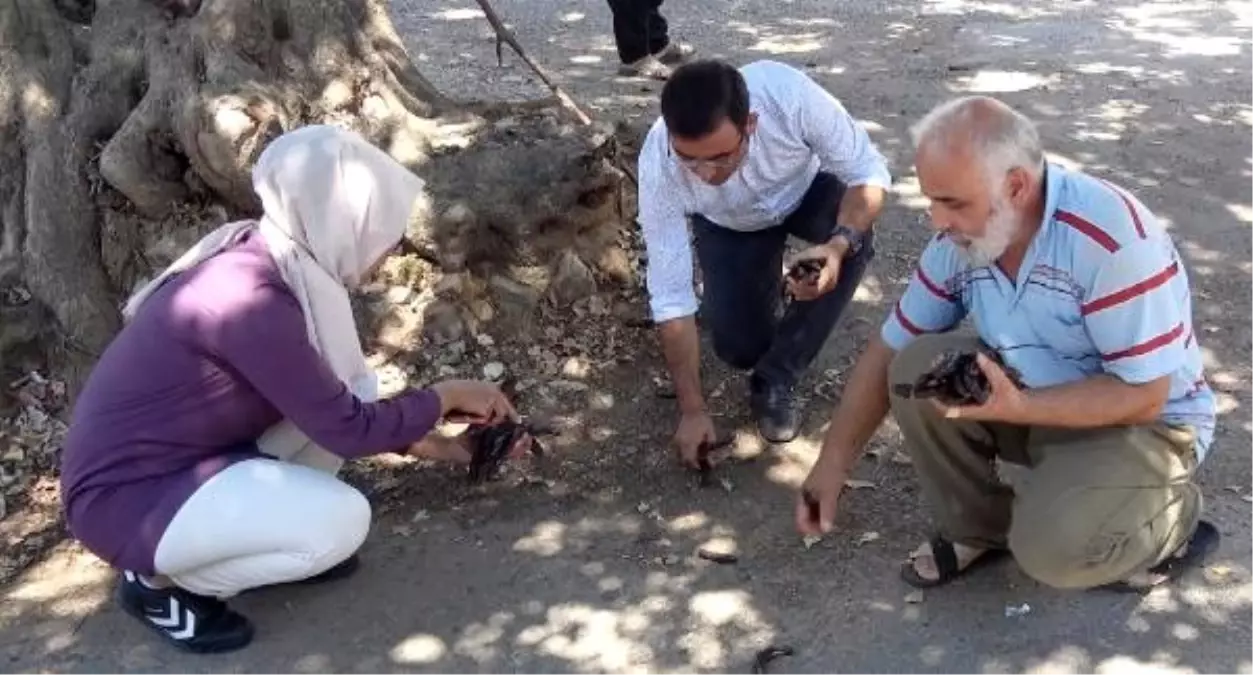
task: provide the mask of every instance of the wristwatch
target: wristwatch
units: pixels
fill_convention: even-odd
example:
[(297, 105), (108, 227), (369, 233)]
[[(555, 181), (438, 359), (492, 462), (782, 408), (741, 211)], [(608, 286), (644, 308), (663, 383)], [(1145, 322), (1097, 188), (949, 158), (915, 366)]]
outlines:
[(846, 239), (849, 244), (846, 252), (846, 256), (855, 255), (860, 252), (865, 239), (865, 233), (861, 231), (841, 224), (837, 224), (832, 233), (830, 239), (833, 239), (838, 236)]

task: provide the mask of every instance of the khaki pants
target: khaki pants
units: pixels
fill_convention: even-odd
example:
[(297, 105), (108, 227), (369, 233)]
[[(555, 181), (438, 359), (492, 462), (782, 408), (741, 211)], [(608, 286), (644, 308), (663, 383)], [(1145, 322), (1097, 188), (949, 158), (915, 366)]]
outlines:
[[(1194, 434), (1191, 429), (1160, 424), (1081, 430), (948, 420), (938, 414), (931, 401), (891, 396), (891, 409), (904, 435), (925, 498), (935, 513), (941, 535), (951, 541), (983, 548), (1008, 548), (1025, 572), (1042, 583), (1059, 588), (1088, 588), (1125, 579), (1167, 558), (1192, 535), (1202, 507), (1200, 488), (1192, 481), (1196, 465)], [(954, 334), (922, 336), (896, 356), (890, 370), (890, 384), (912, 382), (946, 349), (973, 349), (979, 342), (974, 336)], [(1014, 491), (999, 481), (994, 464), (995, 458), (1031, 467), (1024, 484)]]

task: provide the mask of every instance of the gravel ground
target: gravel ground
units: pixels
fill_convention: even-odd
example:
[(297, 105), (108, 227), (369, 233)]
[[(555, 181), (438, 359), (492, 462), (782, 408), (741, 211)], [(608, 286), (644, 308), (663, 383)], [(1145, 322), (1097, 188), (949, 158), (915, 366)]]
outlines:
[[(770, 643), (793, 645), (797, 654), (777, 667), (790, 672), (1106, 672), (1148, 669), (1181, 672), (1251, 672), (1250, 494), (1250, 176), (1250, 8), (1235, 2), (1035, 2), (1027, 10), (1005, 3), (947, 0), (910, 2), (748, 0), (666, 4), (674, 31), (703, 52), (741, 62), (770, 57), (805, 68), (861, 119), (893, 163), (897, 196), (881, 225), (876, 266), (817, 370), (836, 380), (899, 289), (927, 233), (906, 149), (906, 126), (940, 99), (968, 91), (997, 94), (1036, 118), (1055, 158), (1129, 187), (1171, 225), (1197, 287), (1196, 322), (1223, 417), (1215, 452), (1201, 472), (1209, 516), (1226, 535), (1220, 553), (1202, 573), (1143, 598), (1046, 590), (1006, 563), (920, 597), (896, 579), (897, 562), (928, 532), (928, 520), (891, 429), (882, 433), (858, 477), (873, 484), (848, 496), (838, 533), (807, 550), (790, 529), (791, 490), (813, 459), (827, 404), (816, 396), (807, 435), (790, 446), (764, 451), (742, 434), (734, 463), (722, 472), (732, 489), (698, 490), (664, 456), (671, 410), (644, 378), (660, 364), (646, 333), (618, 346), (632, 362), (592, 371), (584, 388), (565, 389), (534, 404), (562, 417), (566, 430), (554, 446), (555, 463), (516, 486), (468, 491), (443, 470), (396, 469), (375, 500), (378, 519), (360, 576), (332, 587), (262, 592), (239, 602), (260, 626), (258, 643), (244, 653), (207, 659), (171, 654), (107, 604), (108, 575), (96, 561), (67, 544), (2, 592), (0, 646), (13, 671), (358, 671), (736, 672), (748, 670), (754, 652)], [(658, 84), (618, 76), (606, 5), (568, 0), (531, 0), (497, 5), (530, 53), (599, 118), (649, 120), (654, 114)], [(513, 54), (497, 67), (491, 31), (472, 1), (396, 0), (395, 18), (422, 70), (456, 96), (480, 99), (531, 98), (546, 93)], [(707, 389), (718, 390), (724, 428), (743, 430), (742, 383), (710, 363)], [(740, 563), (721, 567), (694, 557), (696, 548), (713, 540), (736, 548)], [(498, 349), (523, 348), (497, 336)]]

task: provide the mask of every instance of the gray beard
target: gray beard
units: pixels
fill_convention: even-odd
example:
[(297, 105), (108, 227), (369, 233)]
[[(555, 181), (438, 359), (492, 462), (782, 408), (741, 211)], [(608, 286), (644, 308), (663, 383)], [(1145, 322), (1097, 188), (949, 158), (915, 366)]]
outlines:
[(1015, 214), (1008, 203), (997, 203), (989, 219), (985, 233), (982, 237), (970, 239), (969, 245), (961, 248), (962, 254), (973, 267), (987, 267), (995, 263), (1004, 253), (1010, 244), (1017, 229)]

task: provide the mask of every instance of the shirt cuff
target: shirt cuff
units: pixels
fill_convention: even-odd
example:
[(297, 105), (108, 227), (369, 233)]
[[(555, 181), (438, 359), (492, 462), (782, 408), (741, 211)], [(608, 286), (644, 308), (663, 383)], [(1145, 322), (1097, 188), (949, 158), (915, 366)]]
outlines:
[(654, 322), (659, 324), (670, 320), (687, 317), (696, 314), (699, 305), (693, 293), (689, 297), (680, 299), (672, 299), (650, 302)]
[(881, 166), (875, 170), (854, 175), (847, 183), (847, 187), (866, 186), (876, 186), (887, 190), (891, 188), (892, 182), (892, 178), (890, 173), (885, 167)]

